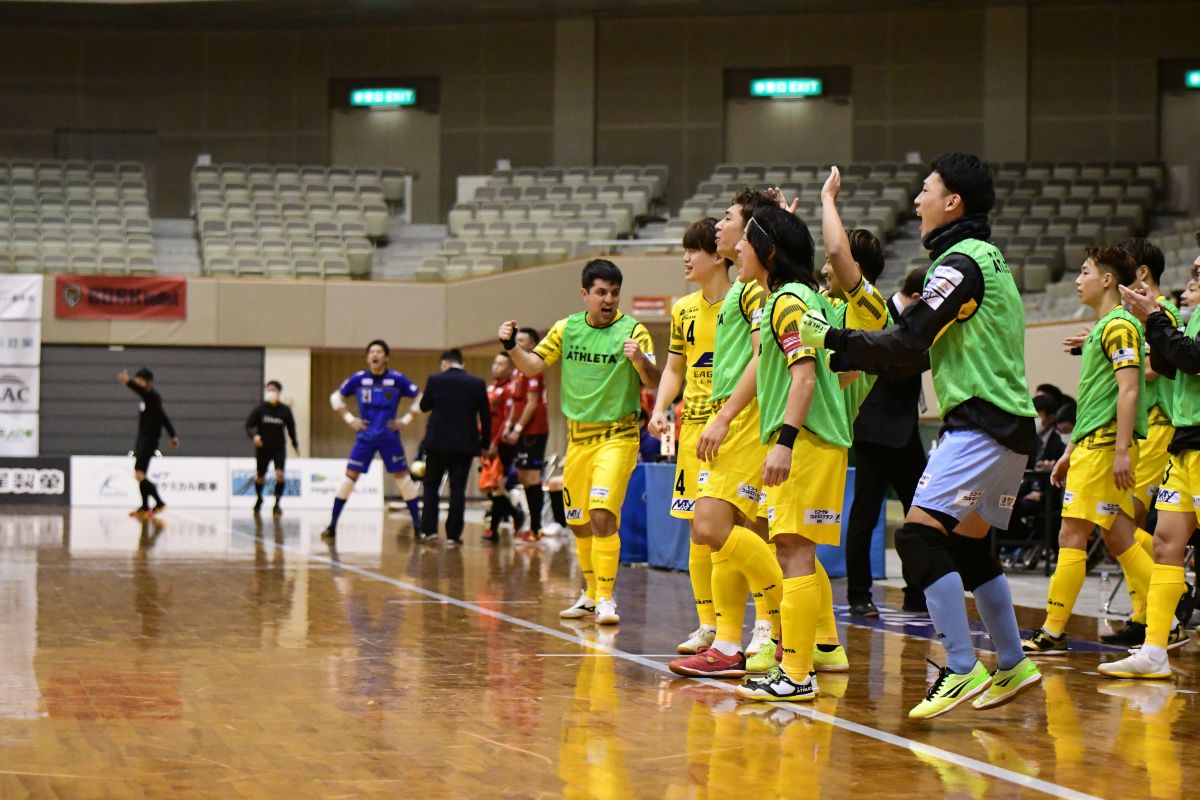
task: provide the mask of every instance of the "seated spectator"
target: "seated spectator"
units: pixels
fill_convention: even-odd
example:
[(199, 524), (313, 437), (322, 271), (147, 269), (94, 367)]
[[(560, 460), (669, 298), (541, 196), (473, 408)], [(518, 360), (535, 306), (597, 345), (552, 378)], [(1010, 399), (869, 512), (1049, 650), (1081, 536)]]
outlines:
[(1076, 404), (1072, 401), (1061, 406), (1056, 415), (1056, 426), (1060, 434), (1065, 438), (1069, 438), (1075, 426), (1076, 420)]

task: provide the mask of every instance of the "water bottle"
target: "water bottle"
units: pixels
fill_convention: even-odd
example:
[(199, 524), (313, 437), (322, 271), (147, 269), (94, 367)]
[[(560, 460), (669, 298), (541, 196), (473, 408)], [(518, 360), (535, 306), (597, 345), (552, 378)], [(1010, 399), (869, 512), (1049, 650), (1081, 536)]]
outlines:
[(1110, 578), (1110, 573), (1106, 570), (1101, 570), (1098, 583), (1099, 599), (1099, 607), (1102, 612), (1107, 614), (1109, 610), (1110, 597), (1112, 593), (1112, 588)]

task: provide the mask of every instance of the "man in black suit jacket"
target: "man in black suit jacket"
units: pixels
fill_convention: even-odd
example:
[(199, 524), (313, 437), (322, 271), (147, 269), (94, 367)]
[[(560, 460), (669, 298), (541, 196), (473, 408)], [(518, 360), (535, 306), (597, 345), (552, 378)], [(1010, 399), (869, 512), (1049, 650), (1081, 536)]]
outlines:
[[(851, 616), (877, 616), (879, 612), (873, 602), (870, 558), (871, 540), (889, 485), (893, 488), (907, 513), (926, 463), (926, 452), (919, 434), (918, 421), (922, 379), (920, 371), (902, 376), (879, 376), (859, 410), (854, 427), (855, 478), (854, 497), (848, 520), (846, 542), (847, 595)], [(900, 291), (889, 300), (889, 309), (893, 319), (898, 318), (904, 307), (919, 295), (924, 273), (914, 269)], [(919, 591), (911, 591), (905, 587), (904, 611), (925, 611), (924, 595)]]
[(421, 410), (430, 413), (425, 440), (427, 451), (423, 511), (418, 541), (429, 541), (437, 536), (439, 503), (438, 496), (443, 474), (449, 473), (450, 502), (446, 524), (447, 543), (455, 545), (461, 543), (465, 505), (465, 491), (471, 465), (475, 457), (487, 450), (491, 435), (491, 423), (485, 382), (463, 370), (463, 354), (457, 349), (449, 349), (441, 355), (441, 371), (429, 377), (420, 404)]

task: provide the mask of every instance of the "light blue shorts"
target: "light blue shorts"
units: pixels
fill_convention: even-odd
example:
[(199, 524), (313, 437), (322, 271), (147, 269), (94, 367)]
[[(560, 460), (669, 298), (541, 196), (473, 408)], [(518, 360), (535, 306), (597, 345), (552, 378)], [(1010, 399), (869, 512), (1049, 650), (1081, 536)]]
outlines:
[(1028, 460), (1027, 456), (1011, 451), (986, 434), (975, 430), (953, 430), (942, 434), (917, 487), (912, 505), (931, 511), (938, 511), (961, 522), (974, 511), (993, 527), (1007, 528)]

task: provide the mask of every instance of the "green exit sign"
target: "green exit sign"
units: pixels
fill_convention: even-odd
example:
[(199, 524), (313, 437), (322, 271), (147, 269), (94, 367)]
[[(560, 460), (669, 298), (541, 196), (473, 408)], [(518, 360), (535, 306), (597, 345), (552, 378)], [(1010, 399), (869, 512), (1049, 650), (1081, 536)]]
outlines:
[(807, 97), (821, 96), (823, 92), (823, 81), (819, 78), (767, 78), (751, 80), (750, 93), (752, 97), (784, 98)]
[(353, 89), (350, 94), (350, 107), (386, 108), (412, 106), (416, 103), (416, 93), (414, 89), (408, 88), (392, 87), (394, 88), (373, 88)]
[(1185, 86), (1190, 89), (1200, 89), (1200, 70), (1191, 70), (1185, 73)]

